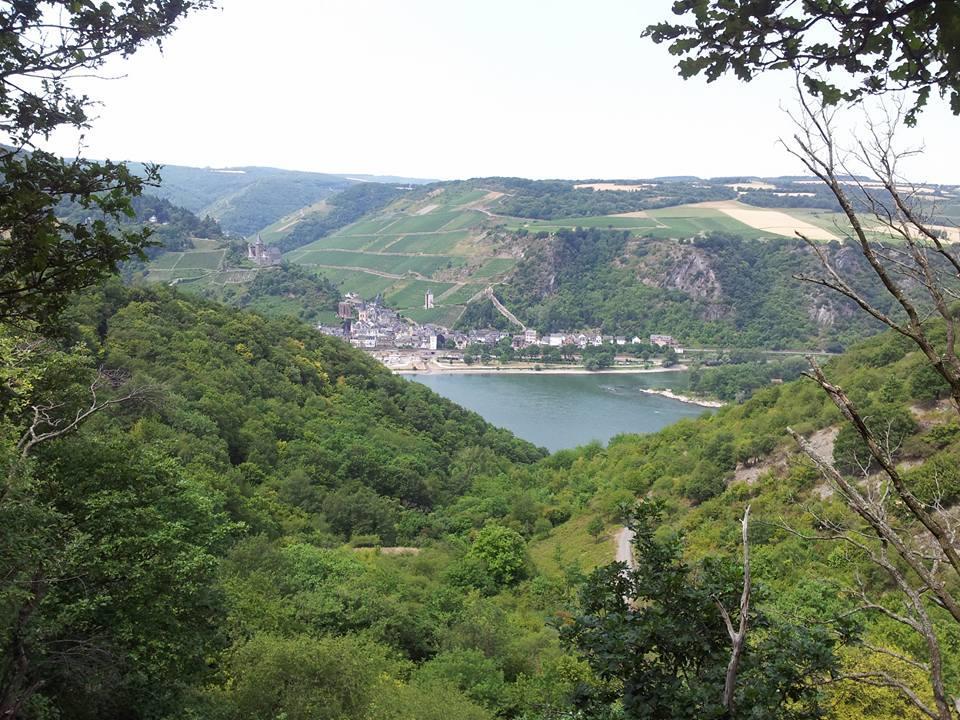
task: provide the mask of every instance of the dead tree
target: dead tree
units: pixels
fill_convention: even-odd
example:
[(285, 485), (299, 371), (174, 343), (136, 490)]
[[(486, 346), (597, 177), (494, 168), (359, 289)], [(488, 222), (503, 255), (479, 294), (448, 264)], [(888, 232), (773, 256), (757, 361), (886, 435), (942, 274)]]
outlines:
[[(34, 398), (23, 407), (23, 430), (14, 448), (18, 459), (7, 470), (7, 477), (0, 490), (0, 504), (15, 496), (14, 479), (18, 473), (30, 467), (24, 462), (38, 445), (64, 437), (78, 430), (89, 418), (111, 407), (152, 401), (158, 392), (154, 386), (133, 384), (126, 372), (98, 368), (86, 389), (86, 397), (80, 402), (69, 391), (64, 391), (64, 399)], [(44, 559), (16, 558), (11, 567), (5, 567), (1, 586), (18, 587), (15, 610), (8, 614), (9, 624), (0, 629), (2, 660), (0, 664), (0, 720), (17, 718), (23, 707), (42, 686), (42, 681), (32, 677), (33, 665), (30, 630), (41, 608), (41, 604), (50, 587), (61, 579), (57, 577), (56, 564)], [(103, 652), (100, 647), (85, 640), (68, 641), (54, 652), (67, 661), (74, 655), (89, 656)], [(25, 358), (43, 351), (43, 342), (35, 342), (20, 347), (21, 355)]]
[[(124, 372), (99, 368), (89, 386), (89, 401), (71, 412), (66, 402), (50, 402), (30, 405), (31, 417), (15, 448), (24, 460), (36, 445), (62, 437), (78, 429), (82, 423), (97, 413), (111, 406), (148, 401), (154, 393), (154, 389), (147, 386), (130, 385), (128, 376)], [(104, 397), (104, 392), (110, 390), (121, 392)]]
[(736, 682), (749, 628), (749, 611), (751, 592), (751, 583), (748, 533), (750, 508), (748, 504), (741, 522), (742, 528), (744, 576), (739, 608), (738, 626), (735, 630), (730, 614), (718, 598), (714, 596), (714, 601), (719, 610), (731, 641), (731, 655), (726, 672), (722, 703), (728, 714), (732, 716), (734, 709)]
[[(850, 225), (851, 238), (898, 309), (894, 315), (883, 310), (837, 269), (819, 244), (798, 232), (818, 257), (824, 272), (820, 276), (800, 275), (796, 278), (833, 290), (854, 302), (866, 313), (913, 342), (947, 385), (955, 409), (960, 413), (960, 361), (956, 353), (957, 325), (950, 303), (958, 297), (955, 282), (960, 275), (960, 259), (942, 240), (940, 229), (928, 222), (917, 190), (900, 179), (898, 163), (913, 152), (898, 152), (894, 146), (895, 131), (901, 119), (899, 106), (880, 123), (868, 121), (866, 136), (855, 141), (852, 150), (845, 151), (835, 142), (832, 111), (813, 105), (801, 94), (801, 114), (795, 120), (798, 129), (787, 149), (832, 191)], [(842, 388), (831, 382), (813, 359), (807, 376), (818, 384), (857, 432), (881, 471), (880, 478), (861, 483), (842, 474), (830, 458), (822, 457), (800, 434), (788, 431), (861, 523), (851, 528), (824, 521), (825, 534), (817, 538), (844, 541), (885, 572), (898, 592), (903, 607), (893, 607), (872, 597), (863, 585), (859, 586), (857, 612), (876, 612), (909, 628), (922, 639), (926, 657), (923, 663), (885, 648), (867, 648), (923, 670), (929, 678), (929, 687), (919, 692), (891, 671), (850, 674), (841, 678), (895, 690), (922, 713), (934, 720), (955, 720), (960, 710), (944, 684), (941, 645), (931, 613), (939, 607), (960, 624), (960, 602), (952, 590), (960, 578), (960, 552), (955, 524), (939, 502), (922, 502), (912, 491), (897, 468), (890, 444), (866, 419)], [(906, 528), (889, 518), (889, 509), (894, 502), (903, 505), (918, 525)], [(929, 319), (940, 320), (947, 332), (943, 344), (932, 340)], [(876, 180), (869, 184), (858, 178), (864, 170)], [(932, 706), (922, 697), (928, 693), (934, 698)]]
[[(802, 113), (796, 120), (798, 131), (787, 148), (814, 175), (827, 185), (838, 202), (850, 226), (853, 240), (887, 293), (894, 299), (902, 312), (900, 317), (889, 314), (872, 302), (835, 268), (819, 243), (797, 232), (818, 257), (824, 271), (821, 276), (795, 275), (797, 279), (830, 289), (852, 300), (866, 313), (916, 344), (932, 366), (948, 385), (954, 405), (960, 412), (960, 359), (957, 354), (957, 320), (949, 305), (960, 296), (952, 282), (960, 278), (960, 257), (944, 243), (939, 228), (932, 227), (919, 197), (920, 190), (899, 177), (899, 164), (902, 159), (914, 155), (916, 151), (899, 152), (894, 146), (895, 132), (901, 121), (900, 108), (889, 112), (882, 124), (867, 120), (867, 140), (857, 140), (855, 150), (845, 151), (837, 146), (832, 127), (835, 111), (812, 105), (801, 92)], [(944, 323), (947, 341), (940, 347), (931, 339), (926, 322), (932, 314)], [(881, 189), (876, 191), (858, 178), (864, 169), (874, 176)], [(892, 242), (887, 243), (875, 232), (880, 228)]]

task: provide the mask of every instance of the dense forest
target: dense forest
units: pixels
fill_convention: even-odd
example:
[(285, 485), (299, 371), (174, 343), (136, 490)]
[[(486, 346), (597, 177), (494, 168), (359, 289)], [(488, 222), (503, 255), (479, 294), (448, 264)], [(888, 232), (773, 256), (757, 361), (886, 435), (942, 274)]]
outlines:
[[(783, 348), (817, 347), (832, 350), (877, 331), (878, 325), (855, 309), (851, 302), (820, 292), (792, 278), (795, 273), (814, 270), (818, 260), (800, 240), (773, 240), (760, 243), (718, 233), (679, 243), (670, 241), (632, 240), (626, 232), (583, 228), (542, 235), (519, 264), (509, 284), (498, 290), (502, 301), (526, 323), (544, 333), (593, 327), (607, 333), (643, 337), (653, 333), (669, 333), (688, 345)], [(861, 282), (867, 296), (885, 304), (881, 287), (870, 276), (865, 261), (849, 248), (834, 242), (824, 248)], [(460, 326), (479, 326), (493, 318), (491, 310), (480, 307), (467, 309)]]
[[(336, 175), (254, 167), (218, 169), (169, 165), (161, 167), (162, 181), (151, 192), (193, 212), (214, 217), (227, 232), (248, 235), (303, 207), (313, 204), (351, 186), (353, 182)], [(130, 169), (141, 174), (145, 173), (144, 165), (131, 162)]]
[(251, 282), (203, 288), (198, 292), (204, 297), (226, 303), (234, 307), (254, 310), (265, 315), (291, 316), (315, 324), (321, 313), (335, 311), (343, 293), (329, 280), (309, 272), (300, 266), (285, 263), (281, 265), (260, 270)]
[(634, 191), (598, 190), (587, 187), (577, 188), (575, 183), (568, 181), (540, 181), (517, 178), (485, 178), (485, 182), (504, 189), (508, 194), (500, 200), (497, 209), (500, 214), (533, 219), (552, 219), (601, 215), (608, 215), (703, 201), (734, 199), (738, 195), (730, 188), (699, 183), (657, 183), (646, 186), (637, 185)]
[[(86, 401), (85, 389), (108, 369), (113, 393), (137, 398), (95, 418), (81, 433), (39, 447), (1, 504), (4, 552), (20, 547), (10, 571), (44, 589), (41, 602), (25, 610), (17, 582), (4, 586), (4, 607), (21, 619), (7, 618), (5, 645), (25, 654), (21, 665), (4, 669), (4, 683), (43, 684), (27, 704), (29, 718), (57, 708), (58, 717), (162, 716), (192, 707), (204, 717), (258, 717), (271, 706), (304, 718), (325, 697), (333, 717), (376, 717), (377, 702), (411, 708), (399, 717), (414, 717), (441, 697), (470, 709), (473, 704), (451, 687), (463, 666), (500, 678), (503, 671), (470, 640), (475, 611), (503, 612), (483, 598), (517, 582), (526, 572), (525, 539), (570, 515), (571, 498), (544, 503), (550, 492), (533, 493), (529, 466), (545, 454), (417, 385), (395, 377), (362, 354), (296, 323), (265, 319), (167, 292), (126, 290), (115, 284), (76, 302), (63, 324), (62, 340), (33, 345), (17, 334), (4, 334), (5, 369), (30, 373), (32, 386), (17, 384), (4, 400), (4, 436), (15, 440), (32, 422), (23, 403), (49, 404), (64, 414)], [(423, 560), (382, 561), (339, 547), (429, 543), (443, 542)], [(304, 688), (285, 683), (263, 696), (266, 678), (291, 663), (302, 664), (310, 701), (300, 696)], [(385, 676), (410, 680), (411, 663), (446, 654), (408, 684), (389, 683), (391, 700), (377, 699)], [(510, 679), (536, 670), (523, 650), (502, 648), (514, 656)], [(471, 596), (474, 610), (453, 610)], [(122, 596), (112, 588), (124, 578)]]
[[(66, 415), (88, 402), (90, 381), (108, 371), (110, 395), (133, 398), (96, 415), (76, 433), (36, 445), (0, 505), (3, 548), (19, 548), (10, 571), (43, 593), (34, 605), (11, 584), (3, 594), (13, 641), (24, 655), (22, 683), (42, 682), (25, 707), (25, 717), (171, 717), (410, 718), (554, 718), (576, 707), (618, 718), (619, 679), (609, 663), (601, 663), (589, 614), (619, 591), (617, 576), (601, 570), (585, 583), (584, 572), (613, 554), (591, 537), (615, 529), (638, 494), (662, 500), (652, 543), (684, 531), (684, 578), (709, 557), (736, 557), (736, 516), (749, 501), (760, 524), (753, 537), (760, 610), (773, 618), (807, 618), (850, 608), (839, 587), (870, 565), (857, 557), (831, 555), (778, 525), (805, 528), (826, 513), (837, 518), (844, 505), (822, 490), (817, 475), (787, 444), (786, 425), (808, 434), (838, 426), (838, 413), (812, 383), (801, 381), (762, 390), (744, 404), (643, 437), (633, 436), (544, 458), (544, 453), (414, 384), (387, 373), (364, 355), (293, 321), (271, 320), (165, 291), (127, 289), (113, 283), (74, 302), (58, 338), (31, 345), (20, 332), (4, 333), (4, 376), (31, 377), (4, 395), (3, 430), (8, 454), (31, 421), (28, 402)], [(918, 491), (960, 498), (960, 432), (937, 403), (947, 390), (903, 341), (882, 335), (828, 366), (875, 420), (898, 428), (898, 462), (925, 463), (908, 476)], [(866, 640), (911, 653), (910, 639), (873, 617), (845, 639), (818, 631), (777, 661), (787, 671), (869, 666)], [(841, 685), (805, 689), (803, 702), (820, 704), (835, 716), (891, 717), (903, 709), (889, 691)], [(840, 429), (832, 452), (838, 463), (854, 468), (861, 451), (854, 434)], [(722, 632), (719, 615), (704, 613), (702, 632)], [(660, 555), (640, 544), (640, 573)], [(749, 663), (765, 663), (772, 649), (752, 648)], [(765, 701), (777, 708), (786, 700), (764, 684)]]

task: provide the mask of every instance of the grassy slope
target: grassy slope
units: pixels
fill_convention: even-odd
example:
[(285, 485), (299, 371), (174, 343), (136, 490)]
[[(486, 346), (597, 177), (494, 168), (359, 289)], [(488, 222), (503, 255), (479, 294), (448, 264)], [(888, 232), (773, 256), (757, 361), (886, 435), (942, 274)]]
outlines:
[[(345, 292), (357, 292), (368, 297), (382, 291), (400, 311), (418, 315), (419, 319), (439, 322), (462, 314), (463, 303), (488, 284), (508, 281), (516, 265), (515, 257), (507, 257), (496, 239), (498, 232), (552, 232), (562, 228), (585, 227), (626, 229), (637, 236), (661, 238), (686, 238), (701, 232), (723, 231), (754, 238), (776, 237), (768, 232), (756, 230), (714, 209), (687, 205), (650, 211), (646, 217), (600, 216), (542, 220), (497, 216), (497, 197), (490, 198), (481, 181), (449, 184), (425, 194), (421, 189), (395, 201), (390, 206), (332, 234), (288, 253), (288, 260), (306, 265), (334, 282)], [(422, 309), (422, 298), (402, 292), (410, 278), (424, 278), (441, 283), (464, 283), (464, 290), (439, 301), (433, 313)], [(511, 241), (520, 253), (531, 241), (514, 236)], [(374, 273), (404, 276), (390, 282)], [(357, 268), (369, 269), (369, 273), (358, 272)]]
[[(305, 265), (333, 281), (345, 292), (357, 292), (368, 298), (381, 291), (395, 308), (421, 321), (452, 324), (463, 311), (463, 302), (491, 283), (501, 279), (513, 268), (513, 258), (498, 256), (498, 251), (485, 237), (489, 224), (487, 216), (475, 208), (482, 207), (487, 191), (464, 184), (454, 184), (425, 195), (418, 191), (398, 200), (383, 210), (288, 254), (287, 260)], [(423, 292), (430, 286), (437, 297), (455, 284), (463, 284), (463, 290), (438, 302), (433, 310), (423, 309)], [(378, 272), (401, 277), (384, 279)], [(365, 273), (356, 268), (368, 269), (373, 272)]]
[[(465, 304), (487, 285), (499, 286), (498, 295), (529, 324), (544, 332), (592, 326), (625, 334), (670, 333), (689, 343), (774, 347), (822, 347), (866, 336), (872, 329), (846, 327), (848, 311), (785, 282), (775, 282), (746, 301), (735, 293), (740, 277), (758, 275), (757, 264), (738, 256), (727, 262), (721, 250), (711, 249), (716, 265), (701, 276), (694, 266), (691, 287), (672, 294), (670, 277), (687, 262), (689, 252), (681, 240), (705, 233), (722, 232), (754, 240), (782, 237), (746, 225), (714, 208), (691, 204), (649, 210), (639, 217), (595, 216), (540, 220), (499, 216), (502, 201), (521, 191), (493, 179), (442, 184), (407, 192), (386, 206), (335, 232), (288, 252), (286, 258), (333, 282), (341, 292), (356, 292), (368, 299), (382, 292), (399, 311), (419, 320), (450, 325), (470, 315)], [(561, 281), (544, 290), (531, 286), (528, 259), (543, 245), (542, 233), (577, 227), (626, 230), (633, 238), (630, 251), (612, 261), (564, 295)], [(218, 273), (213, 247), (204, 247), (208, 255), (161, 256), (151, 265), (148, 280), (206, 288), (250, 279), (245, 275)], [(267, 242), (281, 242), (331, 209), (322, 201), (284, 216), (264, 230)], [(834, 212), (800, 208), (769, 208), (842, 235), (845, 227)], [(436, 308), (423, 309), (422, 284), (435, 285)], [(710, 271), (722, 276), (722, 297), (711, 296)], [(489, 191), (492, 187), (511, 191), (505, 196)], [(758, 328), (749, 317), (764, 317)], [(551, 272), (559, 278), (564, 270), (559, 266)], [(458, 290), (438, 297), (456, 283)], [(698, 283), (706, 286), (706, 295), (699, 293)], [(537, 292), (548, 292), (552, 297), (537, 297)]]

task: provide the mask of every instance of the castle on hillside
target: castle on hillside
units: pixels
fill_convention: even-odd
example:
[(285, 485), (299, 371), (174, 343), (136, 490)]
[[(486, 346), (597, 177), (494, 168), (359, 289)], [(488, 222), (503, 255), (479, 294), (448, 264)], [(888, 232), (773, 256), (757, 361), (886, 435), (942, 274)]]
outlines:
[(428, 289), (425, 294), (424, 309), (434, 309), (434, 296), (432, 290)]
[(259, 232), (255, 244), (248, 244), (248, 253), (247, 258), (261, 266), (269, 266), (281, 264), (281, 251), (275, 247), (267, 247), (263, 242)]

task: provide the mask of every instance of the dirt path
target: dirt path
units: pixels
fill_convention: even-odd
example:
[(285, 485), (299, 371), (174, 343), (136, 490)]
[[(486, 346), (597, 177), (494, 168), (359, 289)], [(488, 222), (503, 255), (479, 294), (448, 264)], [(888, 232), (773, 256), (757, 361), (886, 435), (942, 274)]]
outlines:
[(340, 270), (350, 270), (369, 274), (389, 279), (400, 280), (411, 278), (427, 282), (436, 282), (435, 280), (420, 273), (415, 271), (408, 271), (403, 275), (395, 274), (364, 267), (352, 266), (342, 266), (312, 263), (299, 263), (305, 267), (313, 267)]
[[(302, 264), (307, 267), (316, 267), (330, 269), (347, 270), (356, 271), (396, 280), (404, 279), (404, 275), (393, 274), (368, 268), (353, 266), (339, 266), (313, 263), (311, 264)], [(414, 275), (424, 279), (421, 275), (414, 273)]]
[(523, 329), (527, 330), (524, 324), (515, 317), (496, 297), (491, 286), (485, 289), (484, 293), (492, 302), (500, 314)]
[(459, 290), (464, 287), (465, 283), (457, 283), (452, 286), (438, 296), (436, 297), (436, 301), (440, 301), (451, 295)]
[(346, 248), (324, 248), (321, 250), (334, 252), (353, 253), (369, 255), (378, 255), (402, 257), (450, 257), (449, 255), (417, 252), (416, 253), (404, 252), (396, 252), (374, 251), (359, 250)]
[[(462, 230), (468, 230), (471, 228), (463, 228), (452, 230), (445, 230), (441, 229), (432, 231), (419, 231), (401, 232), (400, 235), (407, 236), (421, 236), (440, 235), (456, 233)], [(391, 226), (386, 226), (385, 228), (375, 233), (359, 233), (349, 234), (345, 233), (336, 237), (357, 237), (366, 238), (364, 237), (377, 238), (393, 235), (395, 233), (383, 232)]]

